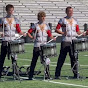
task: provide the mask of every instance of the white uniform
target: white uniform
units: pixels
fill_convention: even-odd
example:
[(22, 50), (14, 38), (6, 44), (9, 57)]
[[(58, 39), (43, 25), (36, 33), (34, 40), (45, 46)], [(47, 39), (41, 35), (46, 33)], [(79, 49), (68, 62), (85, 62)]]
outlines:
[[(47, 30), (50, 30), (50, 28), (46, 23), (42, 23), (42, 24), (36, 23), (36, 24), (32, 26), (32, 30), (33, 28), (35, 32), (35, 38), (36, 36), (34, 43), (34, 47), (40, 47), (40, 45), (46, 43), (47, 42), (47, 38), (48, 34), (47, 35)], [(41, 27), (43, 24), (43, 29), (44, 29), (42, 32)]]
[(15, 39), (16, 25), (17, 24), (19, 24), (19, 22), (14, 16), (10, 17), (6, 16), (6, 17), (1, 19), (0, 22), (0, 24), (4, 24), (4, 34), (3, 41), (15, 40), (13, 39)]
[(66, 18), (68, 17), (63, 17), (65, 18), (60, 19), (58, 23), (63, 24), (67, 25), (65, 26), (67, 27), (62, 27), (62, 31), (65, 32), (67, 32), (66, 37), (64, 34), (62, 37), (62, 41), (70, 42), (74, 39), (75, 39), (77, 35), (76, 30), (76, 26), (78, 23), (77, 22), (73, 17), (69, 19)]

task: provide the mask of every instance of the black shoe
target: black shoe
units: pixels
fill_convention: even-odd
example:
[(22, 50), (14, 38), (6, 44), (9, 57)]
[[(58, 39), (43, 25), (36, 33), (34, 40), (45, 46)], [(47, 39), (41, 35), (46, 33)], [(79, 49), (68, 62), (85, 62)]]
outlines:
[(53, 80), (53, 78), (49, 77), (45, 77), (45, 80)]
[(75, 75), (74, 74), (73, 79), (78, 79), (82, 77), (79, 75)]
[(34, 80), (31, 78), (29, 78), (29, 80)]
[(61, 77), (59, 76), (54, 78), (57, 79), (61, 80)]
[(30, 78), (27, 80), (36, 80), (36, 79), (28, 77)]

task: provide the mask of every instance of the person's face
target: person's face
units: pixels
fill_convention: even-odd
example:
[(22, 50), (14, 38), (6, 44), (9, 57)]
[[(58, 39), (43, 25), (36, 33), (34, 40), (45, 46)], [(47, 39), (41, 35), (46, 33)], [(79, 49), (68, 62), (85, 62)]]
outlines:
[(73, 9), (71, 8), (72, 9), (68, 9), (66, 13), (68, 17), (74, 16), (73, 15)]
[(39, 21), (44, 22), (45, 21), (45, 17), (43, 16), (44, 17), (39, 17)]
[(7, 11), (8, 16), (9, 15), (13, 15), (14, 11), (14, 8), (9, 8)]

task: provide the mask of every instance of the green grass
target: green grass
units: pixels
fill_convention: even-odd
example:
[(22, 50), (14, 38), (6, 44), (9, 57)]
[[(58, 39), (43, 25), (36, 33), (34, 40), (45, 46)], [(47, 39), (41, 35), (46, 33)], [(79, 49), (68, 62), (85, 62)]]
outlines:
[[(7, 79), (6, 81), (2, 82), (0, 82), (0, 88), (82, 88), (84, 87), (71, 86), (70, 84), (70, 86), (62, 84), (47, 82), (43, 80), (44, 74), (43, 72), (44, 70), (43, 66), (41, 69), (41, 74), (37, 75), (34, 76), (36, 80), (31, 81), (27, 80), (23, 80), (22, 79), (21, 84), (19, 80), (13, 80), (13, 77), (9, 76), (4, 78)], [(86, 79), (88, 78), (84, 79), (86, 77), (88, 77), (88, 66), (84, 66), (87, 65), (88, 65), (88, 56), (84, 56), (84, 55), (88, 55), (88, 51), (86, 52), (80, 52), (79, 55), (79, 60), (80, 66), (79, 71), (81, 76), (85, 77), (83, 79), (71, 79), (70, 77), (67, 81), (66, 77), (70, 76), (71, 78), (73, 75), (73, 74), (71, 70), (70, 65), (66, 65), (64, 64), (62, 68), (61, 74), (62, 78), (62, 80), (56, 80), (54, 79), (50, 81), (65, 83), (72, 84), (87, 86), (88, 86), (88, 79)], [(18, 58), (17, 62), (19, 67), (25, 65), (29, 65), (29, 67), (31, 62), (33, 49), (33, 44), (25, 44), (25, 53), (22, 54), (18, 54)], [(51, 62), (50, 67), (50, 73), (52, 78), (54, 78), (55, 70), (58, 58), (58, 56), (56, 57), (52, 57), (50, 58)], [(9, 60), (6, 58), (4, 65), (5, 66), (11, 66), (11, 60)], [(36, 66), (36, 70), (35, 68), (36, 71), (39, 70), (40, 66), (41, 68), (40, 60), (39, 58)], [(69, 55), (67, 55), (65, 63), (66, 63), (70, 64), (70, 60)], [(57, 44), (57, 52), (59, 56), (60, 47), (60, 44)], [(2, 79), (4, 79), (3, 77)], [(53, 62), (55, 63), (52, 63)]]

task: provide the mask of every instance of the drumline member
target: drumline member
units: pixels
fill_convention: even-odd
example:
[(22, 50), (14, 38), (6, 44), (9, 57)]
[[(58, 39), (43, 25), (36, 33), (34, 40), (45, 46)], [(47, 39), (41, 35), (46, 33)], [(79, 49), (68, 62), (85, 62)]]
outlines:
[[(18, 34), (26, 36), (26, 34), (25, 34), (21, 31), (19, 22), (17, 18), (15, 18), (13, 14), (14, 10), (14, 6), (10, 4), (8, 4), (5, 9), (6, 9), (7, 15), (7, 16), (0, 19), (0, 28), (1, 26), (3, 30), (4, 28), (4, 32), (5, 33), (1, 32), (0, 33), (2, 37), (1, 51), (0, 60), (0, 77), (1, 79), (2, 71), (4, 63), (4, 61), (7, 53), (8, 53), (7, 49), (8, 51), (8, 42), (15, 39), (15, 34), (17, 30)], [(12, 62), (13, 64), (13, 59)]]
[[(65, 60), (67, 53), (68, 51), (69, 53), (71, 64), (71, 68), (73, 68), (74, 78), (77, 78), (77, 71), (76, 64), (74, 67), (75, 62), (75, 58), (73, 54), (72, 53), (72, 47), (71, 46), (72, 40), (76, 38), (77, 34), (79, 35), (83, 33), (79, 30), (79, 26), (77, 21), (73, 16), (73, 8), (72, 7), (68, 7), (67, 6), (66, 11), (67, 16), (59, 20), (58, 25), (57, 23), (56, 31), (58, 34), (62, 34), (62, 40), (61, 44), (60, 55), (59, 55), (57, 64), (55, 74), (55, 79), (61, 79), (60, 75), (61, 77), (61, 69)], [(62, 31), (59, 29), (62, 28)]]
[[(46, 23), (45, 22), (46, 13), (42, 11), (40, 11), (37, 16), (38, 20), (38, 22), (31, 27), (28, 31), (28, 34), (30, 38), (34, 39), (34, 43), (33, 56), (31, 63), (29, 75), (29, 80), (32, 80), (33, 78), (34, 71), (38, 58), (40, 54), (41, 57), (40, 52), (40, 45), (46, 43), (47, 41), (47, 36), (51, 38), (52, 39), (57, 40), (52, 36), (49, 25)], [(30, 35), (32, 34), (30, 33), (35, 32), (35, 36)]]

